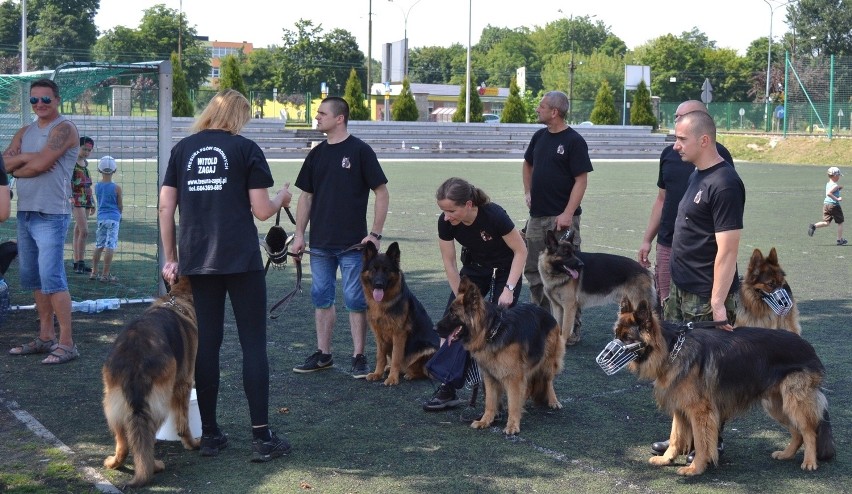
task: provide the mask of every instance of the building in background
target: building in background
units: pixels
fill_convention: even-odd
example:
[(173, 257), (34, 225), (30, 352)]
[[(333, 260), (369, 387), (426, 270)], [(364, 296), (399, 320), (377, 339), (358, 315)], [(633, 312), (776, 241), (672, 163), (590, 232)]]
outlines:
[(201, 42), (207, 48), (211, 63), (211, 70), (206, 83), (214, 88), (218, 88), (220, 73), (221, 60), (228, 55), (238, 56), (242, 53), (247, 55), (253, 51), (253, 44), (248, 42), (209, 41), (205, 39)]

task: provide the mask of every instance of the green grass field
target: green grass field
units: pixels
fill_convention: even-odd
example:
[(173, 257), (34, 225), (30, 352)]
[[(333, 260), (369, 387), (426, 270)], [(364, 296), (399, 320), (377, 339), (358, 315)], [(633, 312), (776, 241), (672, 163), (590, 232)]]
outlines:
[[(232, 442), (217, 458), (202, 458), (174, 443), (158, 443), (157, 451), (168, 467), (149, 487), (126, 492), (379, 493), (460, 492), (499, 493), (529, 492), (659, 493), (832, 493), (852, 491), (848, 484), (850, 431), (852, 427), (852, 366), (843, 332), (852, 327), (850, 248), (835, 246), (835, 227), (819, 230), (812, 239), (806, 235), (807, 225), (820, 218), (825, 167), (744, 163), (737, 167), (747, 187), (746, 217), (738, 261), (742, 273), (754, 248), (776, 247), (801, 311), (803, 334), (815, 347), (827, 369), (826, 389), (839, 456), (811, 474), (800, 471), (801, 451), (795, 462), (771, 460), (770, 453), (786, 445), (787, 433), (758, 409), (726, 425), (726, 450), (719, 467), (694, 480), (678, 477), (673, 469), (648, 466), (649, 443), (667, 437), (671, 419), (656, 409), (650, 383), (641, 383), (626, 371), (607, 377), (593, 360), (611, 337), (616, 305), (584, 310), (584, 339), (568, 350), (556, 390), (564, 408), (558, 411), (529, 407), (523, 417), (519, 437), (503, 436), (501, 421), (489, 430), (472, 430), (468, 422), (483, 406), (426, 414), (420, 404), (432, 394), (435, 385), (423, 380), (389, 388), (348, 376), (352, 346), (345, 311), (339, 310), (334, 342), (335, 369), (302, 376), (290, 371), (316, 348), (308, 271), (304, 290), (278, 319), (269, 321), (272, 427), (293, 442), (292, 456), (266, 464), (251, 464), (248, 414), (240, 376), (242, 358), (230, 314), (223, 350), (219, 416)], [(124, 323), (144, 308), (132, 304), (117, 311), (75, 315), (75, 337), (83, 357), (63, 367), (41, 366), (37, 357), (0, 356), (0, 399), (26, 410), (74, 452), (63, 452), (27, 430), (0, 406), (0, 492), (95, 492), (80, 472), (89, 467), (118, 486), (131, 479), (130, 470), (109, 472), (100, 465), (114, 447), (102, 414), (100, 368), (110, 344)], [(384, 163), (392, 199), (382, 248), (399, 241), (408, 283), (435, 320), (441, 315), (448, 291), (437, 246), (434, 189), (448, 176), (463, 176), (488, 192), (521, 227), (525, 218), (519, 162), (409, 161)], [(656, 191), (656, 162), (596, 162), (583, 207), (583, 250), (635, 256)], [(34, 311), (14, 311), (0, 331), (0, 347), (8, 347), (33, 337), (36, 328)], [(295, 285), (294, 269), (269, 273), (269, 302), (275, 302)], [(289, 162), (272, 165), (278, 183), (294, 180), (300, 163)], [(368, 337), (368, 360), (375, 364), (373, 336)], [(147, 253), (134, 262), (156, 263)], [(262, 236), (272, 223), (258, 224)], [(148, 225), (146, 235), (155, 236), (155, 225)]]

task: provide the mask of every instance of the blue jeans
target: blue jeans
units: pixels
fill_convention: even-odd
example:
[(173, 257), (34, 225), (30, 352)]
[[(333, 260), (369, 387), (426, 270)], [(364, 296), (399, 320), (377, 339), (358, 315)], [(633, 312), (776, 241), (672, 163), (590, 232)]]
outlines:
[(311, 292), (312, 302), (316, 308), (323, 309), (333, 306), (335, 301), (337, 268), (340, 268), (343, 285), (344, 303), (347, 310), (351, 312), (364, 312), (367, 306), (360, 280), (360, 274), (362, 267), (362, 254), (358, 250), (343, 252), (343, 249), (336, 250), (318, 249), (312, 248), (310, 259), (312, 282)]
[(17, 216), (17, 231), (20, 283), (22, 289), (30, 291), (39, 290), (46, 295), (68, 291), (68, 287), (64, 263), (64, 244), (70, 221), (70, 214), (46, 214), (30, 211), (18, 211)]

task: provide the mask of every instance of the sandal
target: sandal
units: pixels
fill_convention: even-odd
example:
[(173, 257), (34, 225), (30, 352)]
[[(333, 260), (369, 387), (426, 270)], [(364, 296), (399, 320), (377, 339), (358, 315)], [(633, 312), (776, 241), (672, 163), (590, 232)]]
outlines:
[(93, 269), (90, 274), (89, 276), (89, 280), (93, 281), (98, 280), (100, 279), (99, 275)]
[(111, 274), (104, 274), (106, 275), (102, 275), (99, 279), (99, 281), (106, 283), (116, 283), (118, 282), (118, 278)]
[(45, 341), (37, 337), (33, 341), (10, 349), (8, 353), (11, 355), (23, 355), (49, 353), (56, 347), (56, 341), (53, 339)]
[(76, 345), (70, 346), (58, 344), (48, 356), (40, 363), (50, 365), (67, 363), (79, 357), (79, 352)]

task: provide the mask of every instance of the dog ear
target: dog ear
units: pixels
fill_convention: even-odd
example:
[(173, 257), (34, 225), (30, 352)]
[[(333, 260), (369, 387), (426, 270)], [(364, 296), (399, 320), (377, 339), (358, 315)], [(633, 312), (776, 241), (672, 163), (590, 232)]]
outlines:
[(368, 241), (364, 245), (363, 251), (362, 253), (363, 265), (366, 266), (368, 262), (372, 260), (378, 253), (377, 249), (373, 243)]
[[(643, 323), (651, 318), (651, 310), (649, 305), (646, 300), (641, 300), (636, 308), (634, 312), (634, 316), (638, 323), (640, 321)], [(629, 300), (627, 303), (630, 304)]]
[(545, 234), (545, 246), (548, 252), (551, 253), (555, 252), (558, 246), (558, 242), (556, 238), (554, 230), (547, 230)]
[(394, 241), (396, 242), (391, 243), (386, 251), (386, 255), (398, 266), (400, 265), (400, 260), (401, 254), (398, 242)]
[(778, 265), (778, 260), (777, 253), (775, 247), (772, 247), (768, 256), (766, 259), (767, 262), (771, 264)]
[(620, 303), (619, 310), (620, 313), (628, 313), (633, 312), (633, 309), (632, 304), (627, 296), (623, 297)]

